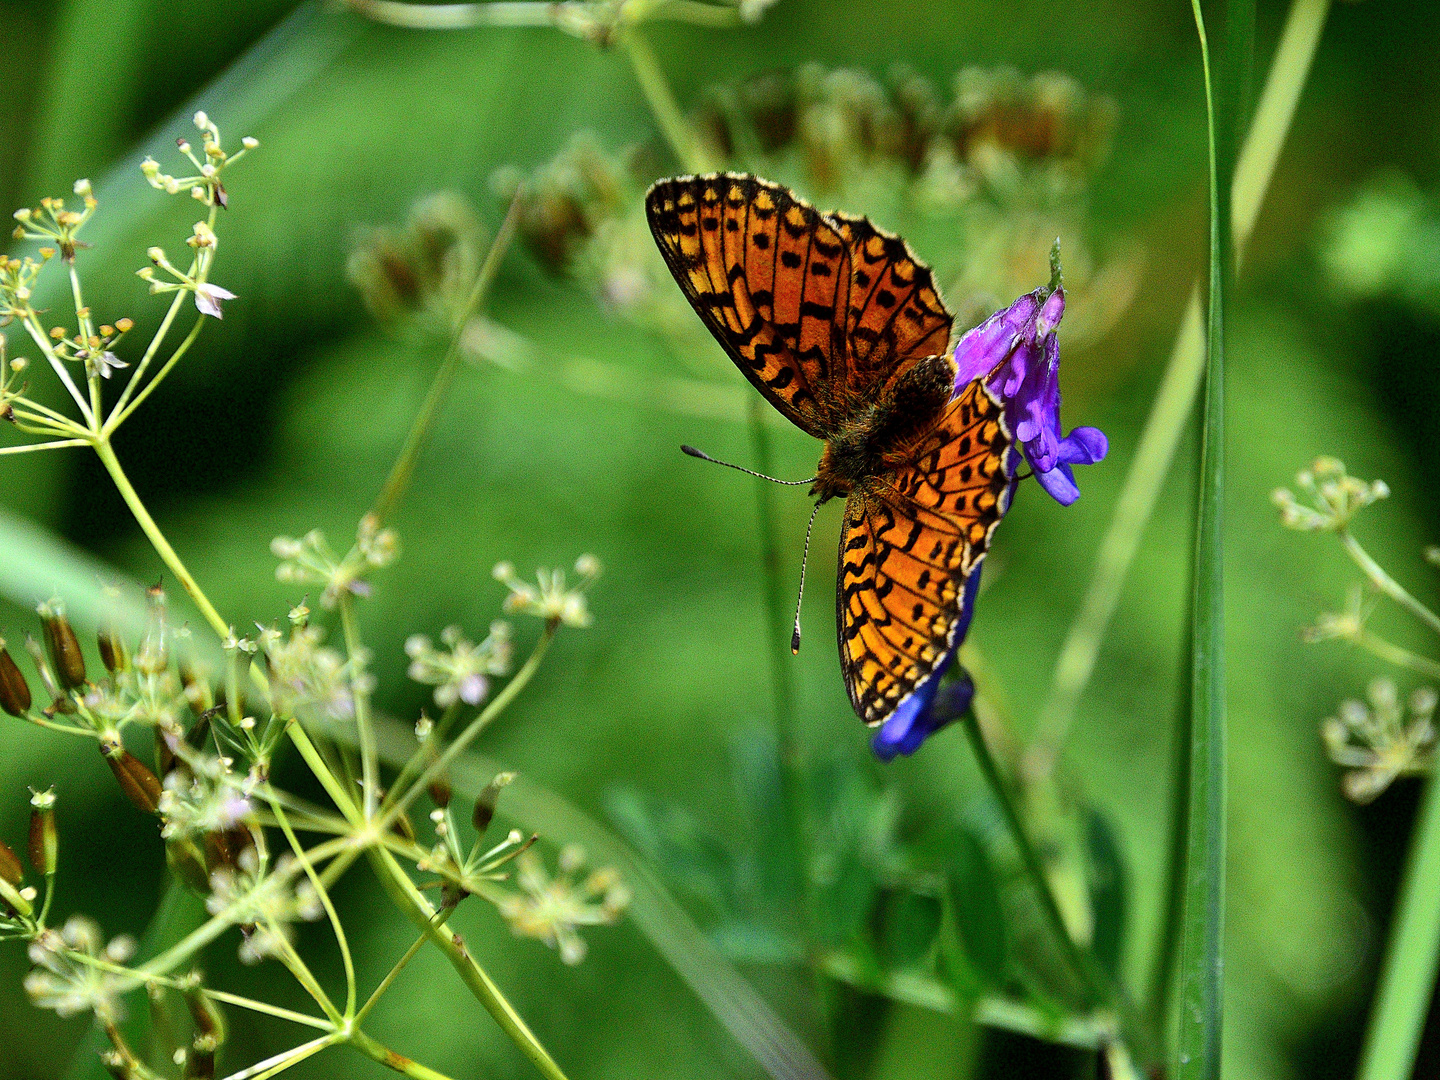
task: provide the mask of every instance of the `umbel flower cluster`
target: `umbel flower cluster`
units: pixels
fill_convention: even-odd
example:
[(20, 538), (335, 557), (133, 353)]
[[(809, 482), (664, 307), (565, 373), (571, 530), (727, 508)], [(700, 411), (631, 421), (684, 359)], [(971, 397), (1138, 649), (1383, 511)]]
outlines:
[[(1376, 633), (1367, 625), (1379, 597), (1393, 602), (1440, 636), (1440, 616), (1410, 593), (1376, 561), (1353, 534), (1352, 525), (1362, 511), (1389, 496), (1391, 490), (1383, 480), (1365, 481), (1349, 475), (1341, 460), (1324, 455), (1295, 476), (1300, 495), (1284, 487), (1271, 493), (1283, 525), (1295, 531), (1332, 534), (1365, 577), (1365, 583), (1352, 588), (1342, 611), (1321, 613), (1301, 634), (1309, 642), (1344, 641), (1413, 676), (1440, 681), (1440, 659), (1409, 650)], [(1323, 742), (1330, 759), (1347, 770), (1341, 779), (1345, 796), (1361, 804), (1374, 800), (1400, 777), (1426, 775), (1434, 768), (1436, 691), (1431, 683), (1416, 685), (1404, 699), (1393, 680), (1380, 676), (1369, 683), (1365, 701), (1346, 700), (1320, 725)], [(1426, 560), (1440, 566), (1440, 549), (1432, 547), (1425, 551)]]
[[(510, 674), (512, 629), (498, 620), (478, 645), (455, 626), (442, 632), (440, 649), (420, 634), (407, 641), (411, 677), (432, 687), (443, 718), (416, 725), (417, 751), (356, 833), (338, 816), (307, 805), (271, 785), (273, 758), (301, 724), (344, 757), (373, 686), (361, 649), (343, 654), (329, 646), (302, 603), (290, 612), (287, 631), (261, 626), (253, 636), (230, 635), (225, 644), (225, 678), (217, 685), (192, 637), (168, 618), (166, 596), (158, 586), (148, 593), (148, 629), (135, 641), (103, 629), (95, 640), (102, 670), (94, 673), (60, 599), (39, 604), (39, 637), (25, 637), (30, 675), (0, 639), (0, 708), (17, 720), (94, 743), (121, 790), (138, 811), (153, 817), (170, 866), (188, 887), (203, 896), (216, 933), (237, 927), (243, 962), (278, 961), (300, 977), (305, 967), (296, 950), (295, 924), (335, 917), (326, 892), (349, 847), (372, 844), (435, 880), (449, 910), (471, 895), (486, 898), (517, 935), (548, 943), (566, 963), (578, 963), (586, 952), (580, 929), (616, 921), (630, 896), (615, 871), (601, 868), (579, 876), (585, 857), (574, 845), (564, 848), (553, 876), (534, 849), (538, 837), (509, 829), (497, 843), (486, 839), (503, 790), (515, 777), (503, 773), (477, 795), (467, 823), (457, 819), (445, 765), (465, 743), (445, 737), (465, 714), (489, 698), (490, 680)], [(49, 922), (59, 851), (55, 793), (36, 793), (27, 852), (44, 898), (13, 849), (0, 840), (0, 937), (25, 940), (34, 968), (24, 982), (32, 1001), (65, 1017), (91, 1012), (110, 1032), (121, 1061), (132, 1056), (117, 1028), (126, 993), (147, 986), (152, 994), (176, 988), (179, 969), (191, 996), (208, 994), (182, 954), (162, 971), (128, 966), (136, 947), (128, 937), (106, 943), (95, 921), (76, 913), (56, 929)], [(585, 594), (599, 573), (598, 561), (587, 555), (577, 562), (578, 587), (567, 588), (562, 573), (541, 570), (538, 582), (523, 581), (508, 563), (495, 568), (506, 587), (505, 611), (542, 619), (545, 641), (562, 625), (583, 626), (591, 622)], [(433, 842), (423, 842), (410, 814), (422, 794), (434, 806), (427, 816)], [(331, 574), (354, 581), (346, 559), (336, 559)], [(465, 741), (492, 718), (482, 713), (470, 722)], [(332, 838), (307, 847), (301, 839), (307, 832)], [(312, 532), (307, 549), (324, 550), (324, 537)], [(293, 541), (275, 544), (285, 554)]]
[[(0, 939), (23, 942), (33, 966), (24, 983), (32, 1002), (66, 1017), (91, 1013), (109, 1040), (104, 1066), (125, 1080), (214, 1078), (227, 1036), (220, 1005), (284, 1018), (321, 1033), (234, 1075), (271, 1077), (327, 1047), (345, 1045), (410, 1075), (437, 1076), (368, 1036), (363, 1018), (423, 945), (440, 950), (472, 993), (535, 1061), (549, 1057), (447, 921), (457, 905), (480, 896), (517, 936), (545, 943), (568, 965), (584, 958), (583, 930), (619, 919), (630, 892), (610, 868), (580, 872), (584, 854), (567, 845), (552, 873), (533, 833), (494, 825), (511, 773), (463, 796), (452, 789), (451, 766), (533, 678), (557, 633), (591, 625), (588, 595), (601, 570), (594, 555), (577, 559), (572, 584), (559, 569), (523, 579), (508, 561), (495, 568), (504, 613), (540, 625), (538, 637), (489, 618), (484, 636), (458, 625), (408, 641), (409, 676), (427, 688), (440, 714), (418, 718), (412, 752), (381, 754), (373, 657), (362, 638), (359, 607), (375, 591), (374, 578), (401, 555), (397, 534), (383, 522), (402, 486), (390, 485), (340, 550), (318, 530), (271, 542), (277, 580), (307, 594), (281, 618), (246, 630), (223, 619), (155, 524), (121, 466), (111, 440), (236, 295), (212, 281), (222, 212), (233, 205), (228, 170), (259, 144), (247, 137), (233, 154), (206, 113), (197, 113), (198, 146), (179, 140), (185, 168), (172, 175), (147, 157), (140, 173), (158, 193), (192, 198), (204, 211), (186, 242), (191, 256), (177, 263), (155, 246), (139, 276), (170, 304), (147, 346), (132, 350), (135, 320), (98, 321), (83, 294), (81, 232), (99, 207), (89, 182), (76, 183), (77, 207), (55, 198), (16, 214), (15, 239), (39, 244), (34, 254), (0, 260), (0, 324), (18, 324), (45, 363), (10, 357), (0, 335), (0, 419), (31, 442), (2, 448), (9, 454), (84, 447), (94, 450), (173, 578), (182, 583), (209, 633), (174, 621), (160, 584), (142, 598), (114, 589), (112, 616), (84, 646), (61, 597), (39, 603), (32, 632), (0, 640), (0, 710), (16, 722), (91, 744), (127, 800), (152, 820), (175, 884), (203, 898), (208, 919), (164, 953), (137, 959), (133, 940), (106, 940), (97, 920), (78, 912), (53, 920), (57, 877), (63, 873), (55, 791), (34, 792), (26, 862), (0, 837)], [(473, 302), (482, 273), (478, 226), (455, 217), (453, 206), (416, 219), (428, 238), (407, 253), (424, 272), (392, 305), (423, 318), (422, 295), (447, 329), (456, 326), (457, 303)], [(421, 936), (374, 985), (368, 1001), (330, 890), (362, 857)], [(196, 968), (201, 949), (227, 935), (245, 964), (277, 963), (314, 1002), (309, 1013), (213, 988)], [(189, 1025), (166, 1025), (175, 1042), (160, 1056), (136, 1053), (119, 1027), (127, 997), (142, 991), (162, 1013), (170, 996), (183, 1002)], [(344, 995), (332, 995), (302, 956), (298, 923), (327, 921), (344, 964)], [(280, 756), (297, 756), (329, 801), (324, 806), (279, 788), (271, 778)], [(74, 418), (29, 395), (29, 377), (48, 366), (74, 405)], [(190, 304), (197, 312), (184, 339), (166, 352), (166, 338)], [(74, 298), (73, 323), (62, 323), (57, 295)], [(528, 638), (529, 658), (515, 668), (511, 653)]]

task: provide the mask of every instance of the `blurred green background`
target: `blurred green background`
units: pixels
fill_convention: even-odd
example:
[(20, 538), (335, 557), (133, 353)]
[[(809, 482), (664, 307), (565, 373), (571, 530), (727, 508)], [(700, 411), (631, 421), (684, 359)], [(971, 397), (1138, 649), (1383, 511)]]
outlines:
[[(433, 339), (376, 326), (343, 272), (356, 227), (402, 220), (415, 199), (442, 188), (467, 194), (492, 233), (505, 208), (490, 179), (498, 166), (539, 167), (586, 129), (609, 151), (638, 144), (657, 175), (680, 169), (665, 149), (624, 55), (545, 29), (418, 32), (378, 27), (342, 10), (209, 0), (0, 0), (0, 205), (24, 206), (87, 175), (100, 184), (101, 214), (81, 265), (110, 318), (154, 311), (133, 271), (151, 242), (178, 249), (193, 211), (148, 189), (135, 166), (201, 106), (231, 139), (253, 133), (263, 148), (235, 170), (215, 279), (240, 296), (118, 442), (132, 479), (219, 609), (242, 625), (279, 618), (298, 597), (274, 580), (269, 539), (319, 526), (343, 546), (388, 468), (439, 357)], [(1405, 781), (1365, 809), (1345, 803), (1316, 726), (1381, 668), (1334, 645), (1303, 646), (1297, 632), (1357, 578), (1334, 545), (1280, 530), (1267, 494), (1321, 452), (1394, 491), (1360, 526), (1369, 549), (1423, 600), (1437, 591), (1420, 549), (1440, 537), (1440, 299), (1434, 269), (1440, 259), (1440, 20), (1432, 4), (1372, 2), (1335, 7), (1240, 280), (1231, 356), (1228, 538), (1231, 746), (1227, 1072), (1256, 1080), (1351, 1075), (1417, 792)], [(455, 623), (482, 633), (504, 597), (491, 566), (566, 566), (587, 550), (605, 562), (590, 630), (564, 634), (534, 685), (486, 738), (483, 751), (605, 821), (608, 794), (624, 788), (675, 801), (723, 833), (751, 827), (736, 805), (731, 753), (737, 737), (767, 729), (772, 711), (755, 494), (749, 482), (679, 456), (681, 441), (742, 464), (753, 460), (741, 397), (723, 397), (712, 418), (590, 392), (536, 364), (519, 372), (480, 362), (463, 371), (395, 524), (406, 550), (361, 612), (388, 713), (413, 718), (425, 692), (403, 678), (405, 637)], [(1124, 257), (1135, 292), (1117, 320), (1065, 351), (1066, 423), (1102, 426), (1113, 446), (1106, 464), (1081, 471), (1082, 500), (1067, 511), (1025, 488), (1000, 531), (973, 629), (1022, 733), (1034, 721), (1205, 250), (1203, 95), (1189, 4), (781, 0), (756, 28), (716, 31), (666, 24), (645, 28), (683, 106), (700, 105), (710, 87), (814, 62), (884, 76), (901, 61), (942, 88), (970, 65), (1062, 72), (1114, 105), (1110, 152), (1090, 174), (1077, 229), (1097, 260)], [(1158, 918), (1171, 723), (1180, 671), (1192, 445), (1187, 444), (1149, 530), (1065, 756), (1065, 777), (1114, 820), (1133, 898), (1123, 968), (1138, 985), (1148, 970)], [(589, 932), (590, 957), (571, 970), (537, 942), (516, 940), (488, 908), (468, 904), (455, 923), (571, 1077), (764, 1075), (630, 922)], [(27, 786), (59, 785), (63, 854), (60, 910), (83, 905), (110, 933), (143, 931), (160, 894), (163, 856), (152, 826), (126, 807), (97, 754), (12, 722), (0, 727), (0, 837), (21, 838)], [(793, 664), (803, 739), (816, 753), (851, 758), (899, 789), (912, 813), (953, 813), (984, 800), (961, 732), (940, 734), (913, 759), (875, 765), (840, 682), (828, 604), (838, 512), (817, 519), (804, 648)], [(693, 375), (662, 335), (622, 318), (521, 247), (506, 261), (488, 314), (547, 354), (586, 357), (653, 381)], [(147, 583), (162, 570), (98, 466), (79, 452), (7, 459), (0, 468), (0, 504)], [(427, 951), (371, 1022), (376, 1036), (454, 1076), (527, 1077), (531, 1069)], [(869, 998), (876, 1052), (854, 1076), (960, 1077), (977, 1053), (1007, 1076), (1060, 1075), (1054, 1057), (1016, 1037), (977, 1039), (950, 1016)], [(14, 944), (0, 948), (0, 1078), (63, 1076), (86, 1027), (31, 1008), (18, 985), (27, 962)], [(357, 872), (339, 894), (363, 970), (375, 979), (411, 939), (370, 881)], [(807, 1040), (817, 1023), (793, 972), (759, 963), (743, 971)], [(777, 528), (787, 583), (797, 567), (809, 503), (779, 492)], [(818, 448), (800, 432), (775, 426), (773, 470), (782, 477), (810, 475)], [(286, 1046), (278, 1026), (248, 1023), (236, 1031), (231, 1068)], [(381, 1076), (381, 1067), (347, 1054), (318, 1058), (296, 1076)], [(267, 985), (265, 969), (235, 970), (229, 941), (206, 958), (240, 990)], [(1260, 4), (1257, 86), (1286, 8)], [(5, 602), (0, 630), (34, 629), (25, 606)], [(1045, 281), (1044, 259), (1013, 269), (1026, 290)], [(1396, 639), (1421, 648), (1418, 632), (1397, 617), (1381, 624)], [(714, 349), (707, 378), (743, 389)], [(302, 938), (335, 971), (323, 926)], [(53, 587), (40, 579), (14, 590), (33, 602)], [(1429, 1047), (1415, 1075), (1436, 1075), (1440, 1057)]]

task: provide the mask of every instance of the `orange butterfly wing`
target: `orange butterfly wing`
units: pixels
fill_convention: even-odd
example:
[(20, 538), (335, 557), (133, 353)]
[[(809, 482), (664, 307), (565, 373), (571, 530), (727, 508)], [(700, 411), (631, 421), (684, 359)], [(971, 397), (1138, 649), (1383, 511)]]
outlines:
[(953, 321), (936, 290), (930, 269), (915, 256), (903, 239), (877, 228), (866, 218), (836, 213), (829, 216), (849, 249), (852, 266), (851, 304), (846, 326), (849, 356), (848, 385), (856, 394), (864, 396), (909, 361), (946, 351)]
[(998, 403), (978, 379), (947, 407), (934, 427), (918, 439), (910, 462), (869, 482), (847, 499), (841, 535), (837, 587), (837, 621), (841, 668), (856, 713), (869, 725), (881, 724), (937, 668), (955, 643), (966, 582), (979, 570), (993, 531), (1008, 505), (1012, 480), (1004, 459), (1014, 443)]
[(834, 388), (845, 383), (851, 270), (849, 248), (827, 218), (780, 186), (743, 173), (662, 179), (646, 195), (646, 211), (651, 230), (672, 274), (704, 322), (747, 378), (781, 413), (807, 433), (822, 438), (837, 428), (846, 411)]

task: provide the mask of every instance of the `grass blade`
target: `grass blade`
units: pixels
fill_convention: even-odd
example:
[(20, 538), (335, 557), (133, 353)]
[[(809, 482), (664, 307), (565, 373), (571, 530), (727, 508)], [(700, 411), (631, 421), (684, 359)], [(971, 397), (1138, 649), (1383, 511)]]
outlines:
[(1401, 890), (1395, 926), (1387, 950), (1379, 989), (1361, 1061), (1359, 1080), (1409, 1080), (1434, 989), (1440, 953), (1440, 786), (1432, 776), (1427, 786)]
[(1208, 310), (1200, 477), (1197, 508), (1191, 662), (1192, 709), (1183, 923), (1180, 956), (1178, 1037), (1173, 1075), (1179, 1080), (1217, 1080), (1221, 1073), (1221, 1038), (1223, 1023), (1223, 938), (1225, 894), (1226, 748), (1223, 605), (1224, 389), (1226, 287), (1234, 272), (1230, 210), (1236, 126), (1242, 111), (1248, 68), (1245, 55), (1253, 38), (1254, 2), (1236, 1), (1227, 8), (1226, 95), (1218, 113), (1206, 27), (1199, 0), (1192, 0), (1204, 71), (1207, 110), (1210, 214)]

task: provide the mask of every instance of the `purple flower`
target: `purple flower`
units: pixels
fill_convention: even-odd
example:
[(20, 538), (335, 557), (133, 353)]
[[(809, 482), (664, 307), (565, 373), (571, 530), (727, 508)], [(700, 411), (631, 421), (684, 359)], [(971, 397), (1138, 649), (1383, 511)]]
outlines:
[[(989, 389), (1001, 400), (1007, 422), (1016, 439), (1019, 452), (1007, 456), (1005, 471), (1013, 479), (1022, 453), (1042, 488), (1062, 505), (1071, 505), (1080, 495), (1071, 466), (1101, 462), (1109, 449), (1105, 434), (1093, 427), (1079, 427), (1062, 435), (1058, 378), (1059, 346), (1056, 330), (1063, 316), (1065, 297), (1059, 282), (1058, 250), (1052, 258), (1052, 284), (1023, 296), (964, 335), (954, 351), (957, 365), (956, 396), (976, 379), (985, 379)], [(872, 739), (873, 751), (884, 761), (912, 753), (931, 735), (968, 710), (975, 694), (972, 680), (963, 670), (941, 690), (941, 682), (968, 630), (980, 576), (978, 565), (965, 582), (960, 614), (939, 665), (895, 709)]]
[(980, 579), (980, 567), (977, 567), (966, 581), (962, 598), (961, 612), (952, 636), (949, 649), (933, 672), (902, 700), (872, 739), (872, 749), (881, 760), (889, 761), (898, 754), (909, 755), (919, 748), (925, 739), (961, 715), (969, 708), (974, 695), (974, 686), (968, 674), (961, 668), (959, 676), (941, 691), (941, 679), (953, 662), (957, 651), (967, 632)]
[(1059, 345), (1056, 330), (1064, 312), (1064, 290), (1057, 283), (1023, 296), (964, 335), (954, 351), (957, 365), (956, 395), (975, 379), (986, 379), (988, 387), (1002, 400), (1007, 420), (1040, 486), (1062, 505), (1071, 505), (1079, 496), (1071, 465), (1099, 463), (1109, 450), (1107, 437), (1096, 427), (1079, 427), (1062, 436), (1058, 377)]

